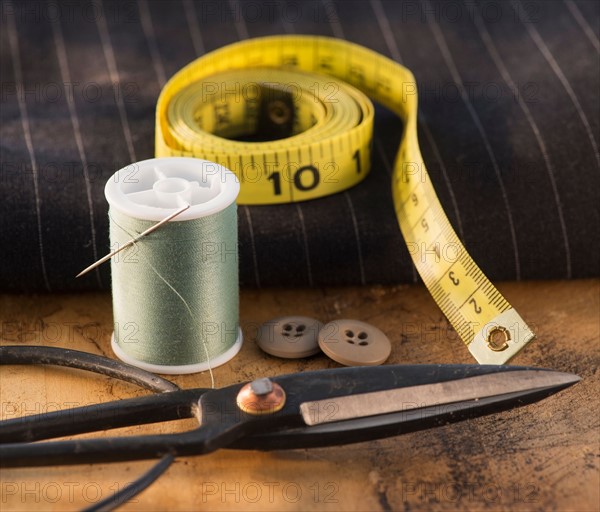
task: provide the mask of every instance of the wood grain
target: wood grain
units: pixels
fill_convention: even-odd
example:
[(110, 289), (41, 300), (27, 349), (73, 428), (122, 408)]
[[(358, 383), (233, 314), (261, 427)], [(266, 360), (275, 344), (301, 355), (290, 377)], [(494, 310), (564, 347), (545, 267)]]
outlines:
[[(583, 379), (579, 384), (537, 404), (462, 423), (393, 438), (343, 447), (263, 453), (226, 450), (204, 457), (179, 459), (157, 483), (123, 508), (129, 510), (445, 510), (600, 511), (599, 433), (600, 285), (599, 280), (563, 282), (501, 283), (499, 288), (538, 334), (536, 339), (510, 363), (542, 366), (579, 374)], [(261, 352), (253, 341), (257, 326), (265, 320), (288, 314), (313, 316), (325, 322), (337, 318), (356, 318), (373, 324), (388, 334), (394, 347), (388, 363), (473, 363), (472, 358), (422, 286), (401, 286), (295, 290), (242, 291), (241, 301), (242, 321), (246, 339), (240, 354), (228, 364), (214, 370), (217, 387), (258, 377), (339, 366), (323, 355), (297, 361), (277, 359)], [(112, 321), (110, 296), (105, 294), (28, 296), (0, 295), (1, 344), (40, 344), (73, 348), (113, 357), (109, 347)], [(78, 510), (114, 493), (150, 465), (146, 462), (90, 466), (2, 470), (0, 510)], [(8, 366), (0, 368), (1, 419), (144, 394), (132, 386), (73, 370)], [(169, 431), (195, 426), (192, 420), (130, 429), (124, 432)], [(210, 386), (209, 376), (205, 373), (173, 378), (182, 387)]]

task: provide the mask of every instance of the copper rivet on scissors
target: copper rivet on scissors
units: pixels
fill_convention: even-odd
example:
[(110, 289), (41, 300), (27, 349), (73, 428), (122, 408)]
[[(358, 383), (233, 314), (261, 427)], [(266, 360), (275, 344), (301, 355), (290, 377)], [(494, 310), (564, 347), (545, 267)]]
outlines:
[(285, 404), (286, 396), (282, 387), (278, 384), (268, 379), (264, 378), (253, 381), (243, 386), (239, 392), (237, 398), (237, 404), (240, 409), (245, 412), (253, 415), (272, 414), (282, 409)]

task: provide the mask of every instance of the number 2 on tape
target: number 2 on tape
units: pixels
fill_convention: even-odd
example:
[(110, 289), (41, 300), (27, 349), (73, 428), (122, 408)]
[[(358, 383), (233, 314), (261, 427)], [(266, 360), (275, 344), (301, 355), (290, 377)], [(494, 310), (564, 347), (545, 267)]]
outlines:
[[(430, 293), (477, 361), (489, 364), (504, 364), (535, 336), (525, 322), (487, 278), (468, 254), (445, 214), (429, 178), (418, 144), (417, 133), (417, 88), (412, 73), (401, 65), (364, 47), (338, 39), (312, 36), (274, 36), (248, 40), (227, 46), (203, 56), (176, 73), (164, 88), (158, 100), (156, 124), (156, 156), (193, 156), (220, 163), (236, 173), (241, 181), (240, 204), (272, 204), (307, 200), (339, 192), (359, 183), (369, 173), (374, 110), (370, 97), (398, 115), (404, 123), (404, 133), (394, 165), (392, 189), (397, 219), (413, 261)], [(286, 133), (283, 137), (258, 142), (231, 140), (253, 134), (266, 119), (275, 133)]]

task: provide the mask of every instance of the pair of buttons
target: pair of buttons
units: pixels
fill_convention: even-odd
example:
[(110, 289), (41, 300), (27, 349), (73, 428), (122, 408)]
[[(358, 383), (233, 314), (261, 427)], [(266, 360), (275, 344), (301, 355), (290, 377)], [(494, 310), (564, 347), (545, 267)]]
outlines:
[(348, 366), (364, 366), (379, 365), (386, 361), (391, 352), (391, 343), (385, 334), (376, 327), (361, 321), (346, 319), (336, 320), (324, 325), (316, 319), (300, 316), (290, 316), (274, 319), (266, 322), (260, 327), (257, 338), (257, 342), (260, 348), (267, 353), (281, 358), (300, 358), (312, 356), (322, 350), (327, 356), (339, 363)]

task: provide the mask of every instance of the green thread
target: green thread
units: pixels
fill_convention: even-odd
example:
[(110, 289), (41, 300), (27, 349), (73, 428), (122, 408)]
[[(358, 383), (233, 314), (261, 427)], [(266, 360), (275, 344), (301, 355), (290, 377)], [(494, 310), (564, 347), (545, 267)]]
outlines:
[[(237, 231), (237, 207), (235, 202), (221, 211), (209, 216), (187, 221), (173, 221), (165, 224), (113, 258), (111, 262), (115, 343), (129, 356), (137, 360), (156, 365), (186, 365), (207, 363), (233, 346), (238, 336), (239, 310)], [(123, 244), (155, 223), (126, 216), (112, 207), (109, 212), (111, 248), (115, 248)]]

